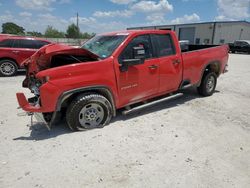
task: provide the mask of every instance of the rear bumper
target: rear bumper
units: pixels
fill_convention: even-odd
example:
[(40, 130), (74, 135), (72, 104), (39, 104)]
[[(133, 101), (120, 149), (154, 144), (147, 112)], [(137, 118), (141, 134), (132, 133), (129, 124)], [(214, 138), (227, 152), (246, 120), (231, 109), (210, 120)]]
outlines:
[(28, 102), (28, 101), (23, 93), (17, 93), (16, 95), (19, 105), (24, 111), (28, 112), (32, 112), (41, 113), (45, 112), (43, 108), (37, 105), (32, 104)]

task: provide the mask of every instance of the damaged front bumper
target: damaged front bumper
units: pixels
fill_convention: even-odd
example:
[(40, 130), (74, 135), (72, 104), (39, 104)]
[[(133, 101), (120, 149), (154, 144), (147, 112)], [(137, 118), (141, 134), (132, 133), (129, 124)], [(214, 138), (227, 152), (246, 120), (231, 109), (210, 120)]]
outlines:
[(38, 122), (44, 124), (50, 131), (51, 127), (51, 123), (52, 121), (49, 122), (45, 120), (43, 112), (43, 108), (38, 104), (33, 103), (29, 103), (24, 94), (22, 93), (18, 93), (16, 94), (19, 105), (23, 110), (27, 112), (27, 115), (30, 115), (35, 117)]
[(44, 112), (43, 108), (39, 105), (37, 104), (33, 104), (29, 103), (24, 94), (22, 93), (17, 93), (16, 95), (19, 105), (24, 111), (29, 112), (33, 112), (40, 113)]

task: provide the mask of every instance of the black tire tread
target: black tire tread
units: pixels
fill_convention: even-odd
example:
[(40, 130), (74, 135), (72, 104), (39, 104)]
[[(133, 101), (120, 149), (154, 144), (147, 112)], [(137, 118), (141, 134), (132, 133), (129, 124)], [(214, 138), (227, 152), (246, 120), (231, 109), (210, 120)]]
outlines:
[[(98, 94), (89, 93), (85, 93), (76, 97), (71, 103), (67, 109), (66, 116), (66, 120), (68, 125), (71, 130), (75, 131), (84, 130), (84, 128), (79, 129), (78, 126), (79, 122), (74, 118), (73, 118), (77, 110), (81, 104), (82, 103), (86, 103), (92, 100), (96, 101), (102, 101), (102, 104), (105, 103), (105, 107), (107, 108), (107, 112), (106, 117), (107, 117), (104, 123), (100, 126), (97, 128), (101, 128), (103, 127), (109, 123), (112, 117), (112, 107), (110, 101), (103, 96)], [(87, 130), (86, 128), (85, 130)]]
[[(205, 97), (213, 95), (215, 89), (217, 84), (217, 77), (216, 73), (212, 72), (205, 72), (202, 78), (202, 79), (201, 83), (199, 87), (197, 87), (197, 90), (200, 95)], [(212, 74), (215, 78), (215, 86), (213, 90), (212, 91), (208, 93), (206, 89), (206, 82), (209, 76), (211, 76)]]

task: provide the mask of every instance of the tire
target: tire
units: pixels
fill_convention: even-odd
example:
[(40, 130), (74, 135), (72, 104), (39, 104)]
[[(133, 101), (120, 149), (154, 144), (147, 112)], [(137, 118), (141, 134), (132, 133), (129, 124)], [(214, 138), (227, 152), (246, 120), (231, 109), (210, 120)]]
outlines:
[(67, 110), (66, 115), (66, 121), (70, 129), (74, 131), (81, 131), (89, 129), (100, 128), (104, 127), (105, 125), (109, 124), (110, 121), (112, 117), (112, 106), (108, 99), (107, 100), (104, 96), (97, 94), (84, 94), (79, 96), (74, 100), (73, 100)]
[(1, 60), (0, 63), (0, 76), (3, 77), (8, 77), (15, 76), (17, 72), (18, 68), (15, 62), (11, 60), (5, 59), (7, 60)]
[(209, 96), (213, 95), (214, 92), (216, 87), (217, 81), (217, 75), (213, 72), (209, 72), (205, 73), (203, 77), (200, 85), (197, 89), (199, 94), (202, 96)]

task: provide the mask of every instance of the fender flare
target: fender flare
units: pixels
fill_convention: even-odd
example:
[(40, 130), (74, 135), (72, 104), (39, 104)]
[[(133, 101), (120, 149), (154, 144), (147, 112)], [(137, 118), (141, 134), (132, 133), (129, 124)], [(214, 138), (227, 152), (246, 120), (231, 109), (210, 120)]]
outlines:
[(217, 77), (219, 77), (221, 70), (221, 64), (219, 60), (214, 60), (216, 61), (212, 61), (208, 63), (205, 65), (204, 66), (201, 72), (201, 74), (199, 82), (198, 81), (197, 86), (200, 86), (202, 79), (206, 70), (208, 66), (215, 64), (217, 65), (219, 69), (217, 70), (219, 70), (218, 73), (216, 71)]
[(98, 93), (104, 95), (110, 102), (112, 106), (113, 114), (113, 116), (116, 116), (116, 107), (113, 93), (111, 91), (108, 87), (104, 86), (92, 86), (88, 87), (84, 87), (71, 90), (64, 92), (59, 96), (56, 106), (56, 110), (57, 112), (61, 111), (62, 104), (68, 100), (71, 96), (81, 94), (85, 92), (90, 92), (90, 91)]

